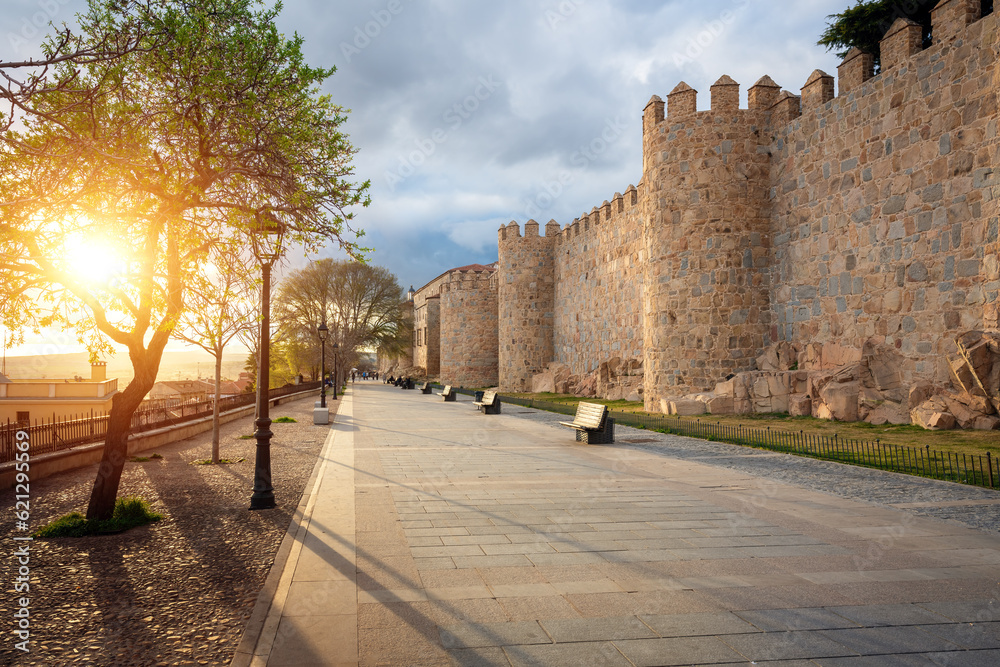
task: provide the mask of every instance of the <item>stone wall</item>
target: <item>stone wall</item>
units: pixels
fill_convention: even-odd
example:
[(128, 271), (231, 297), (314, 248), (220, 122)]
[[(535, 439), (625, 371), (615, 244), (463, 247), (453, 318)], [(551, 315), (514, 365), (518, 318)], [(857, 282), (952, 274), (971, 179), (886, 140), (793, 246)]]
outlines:
[(441, 287), (440, 382), (460, 387), (492, 387), (498, 385), (498, 313), (496, 272), (491, 270), (449, 273)]
[(768, 300), (767, 268), (770, 242), (767, 193), (769, 180), (768, 132), (769, 110), (777, 98), (777, 86), (765, 77), (750, 91), (753, 109), (739, 110), (739, 85), (725, 75), (712, 87), (710, 111), (696, 112), (696, 91), (682, 83), (671, 93), (665, 115), (663, 102), (654, 96), (644, 111), (644, 180), (647, 191), (645, 240), (649, 259), (646, 268), (646, 326), (644, 351), (645, 379), (644, 399), (647, 409), (658, 410), (663, 398), (709, 389), (724, 376), (753, 368), (754, 359), (769, 342), (770, 310)]
[(532, 376), (543, 371), (554, 355), (555, 286), (554, 258), (553, 254), (556, 238), (560, 231), (559, 225), (553, 221), (547, 224), (544, 237), (540, 235), (537, 221), (529, 220), (525, 225), (524, 238), (517, 223), (513, 222), (499, 230), (498, 299), (499, 385), (501, 389), (511, 391), (530, 391)]
[[(998, 286), (1000, 282), (1000, 223), (1000, 170), (994, 170), (992, 174), (982, 173), (980, 178), (983, 189), (983, 214), (987, 225), (986, 242), (984, 247), (983, 277), (987, 285)], [(989, 138), (984, 149), (988, 159), (992, 165), (1000, 165), (1000, 130), (997, 126), (998, 121), (995, 117), (988, 131)], [(984, 328), (1000, 329), (1000, 299), (987, 299), (984, 308)], [(996, 64), (1000, 59), (1000, 43), (994, 37), (992, 60), (993, 80), (990, 85), (994, 91), (1000, 91), (1000, 67)], [(992, 291), (996, 291), (997, 287), (993, 287)]]
[[(772, 145), (771, 189), (773, 242), (771, 277), (776, 339), (802, 343), (835, 341), (859, 349), (868, 341), (893, 347), (902, 355), (903, 380), (909, 384), (919, 378), (943, 384), (949, 379), (946, 357), (953, 352), (957, 332), (991, 325), (987, 312), (995, 312), (997, 292), (995, 202), (989, 214), (989, 183), (996, 164), (997, 105), (996, 92), (997, 23), (994, 16), (965, 26), (969, 1), (954, 0), (934, 10), (934, 45), (918, 53), (920, 27), (898, 20), (882, 43), (883, 73), (845, 91), (838, 98), (821, 97), (808, 104), (804, 88), (802, 116), (777, 130)], [(848, 62), (840, 69), (843, 80), (847, 69), (865, 66)]]
[(736, 373), (756, 369), (756, 360), (771, 343), (836, 346), (860, 353), (866, 344), (898, 353), (901, 381), (947, 383), (958, 331), (1000, 327), (1000, 285), (998, 104), (1000, 43), (997, 12), (980, 19), (980, 0), (942, 0), (933, 12), (933, 45), (921, 51), (920, 27), (901, 18), (888, 30), (882, 45), (882, 72), (874, 77), (872, 56), (852, 49), (834, 77), (816, 70), (795, 96), (765, 76), (749, 89), (747, 109), (739, 109), (739, 84), (725, 75), (712, 86), (710, 109), (698, 112), (697, 92), (681, 82), (665, 102), (654, 95), (643, 114), (643, 180), (562, 229), (552, 220), (541, 237), (535, 221), (526, 222), (524, 238), (514, 222), (499, 231), (499, 381), (504, 390), (528, 390), (532, 377), (556, 362), (581, 378), (612, 358), (643, 359), (645, 405), (659, 411), (665, 399), (708, 389)]
[(631, 185), (624, 194), (616, 193), (613, 198), (569, 225), (557, 235), (554, 249), (555, 261), (555, 300), (554, 357), (556, 361), (569, 367), (576, 374), (588, 373), (598, 368), (601, 361), (616, 357), (642, 357), (643, 322), (642, 309), (645, 252), (642, 241), (642, 213), (639, 190)]
[(440, 321), (440, 287), (448, 274), (444, 274), (429, 283), (414, 295), (413, 311), (414, 321), (414, 345), (412, 357), (413, 365), (424, 369), (428, 377), (437, 377), (440, 371), (440, 340), (441, 336)]

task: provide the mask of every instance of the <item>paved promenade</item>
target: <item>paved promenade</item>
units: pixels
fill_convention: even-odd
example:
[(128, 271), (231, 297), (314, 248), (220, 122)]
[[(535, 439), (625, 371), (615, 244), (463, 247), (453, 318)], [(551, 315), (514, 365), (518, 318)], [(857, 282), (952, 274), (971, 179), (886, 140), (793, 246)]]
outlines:
[(527, 409), (505, 404), (502, 415), (483, 415), (462, 395), (457, 403), (381, 384), (357, 382), (344, 398), (301, 508), (301, 518), (283, 547), (234, 665), (287, 666), (372, 665), (780, 665), (784, 667), (851, 665), (1000, 665), (1000, 535), (884, 506), (863, 503), (670, 454), (670, 447), (631, 446), (650, 434), (618, 427), (616, 446), (591, 446), (575, 443), (572, 431), (528, 418)]

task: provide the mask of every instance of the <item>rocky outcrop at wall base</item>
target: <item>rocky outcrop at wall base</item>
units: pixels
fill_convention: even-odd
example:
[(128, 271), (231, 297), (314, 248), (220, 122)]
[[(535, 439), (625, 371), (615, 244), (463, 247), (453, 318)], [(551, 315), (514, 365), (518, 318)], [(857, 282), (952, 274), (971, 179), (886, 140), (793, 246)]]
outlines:
[(724, 414), (783, 413), (840, 421), (866, 421), (873, 424), (917, 424), (929, 429), (955, 428), (992, 430), (1000, 427), (1000, 334), (971, 330), (958, 336), (955, 341), (959, 354), (949, 361), (955, 387), (939, 387), (923, 380), (907, 387), (900, 372), (904, 360), (896, 350), (869, 340), (858, 350), (835, 343), (806, 345), (801, 348), (785, 341), (772, 345), (757, 360), (759, 370), (739, 373), (716, 386), (714, 391), (661, 400), (661, 410), (668, 414)]
[(612, 400), (642, 401), (643, 375), (642, 361), (637, 359), (622, 359), (617, 357), (600, 363), (596, 370), (584, 375), (573, 375), (568, 365), (556, 363), (550, 363), (543, 372), (532, 376), (531, 389), (533, 393), (547, 393), (569, 394), (581, 397), (594, 397)]

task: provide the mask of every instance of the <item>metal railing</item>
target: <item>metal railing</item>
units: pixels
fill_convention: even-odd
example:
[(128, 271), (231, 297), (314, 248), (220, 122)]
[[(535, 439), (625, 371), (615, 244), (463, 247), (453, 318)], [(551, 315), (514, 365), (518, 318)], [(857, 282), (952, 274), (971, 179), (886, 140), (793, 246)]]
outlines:
[[(34, 424), (26, 425), (8, 420), (5, 424), (0, 424), (0, 463), (15, 460), (16, 433), (23, 430), (29, 432), (30, 456), (35, 456), (60, 451), (84, 444), (101, 441), (106, 435), (109, 416), (105, 414), (98, 416), (75, 417), (61, 420), (40, 421), (36, 420)], [(213, 414), (213, 399), (192, 403), (170, 404), (154, 404), (138, 410), (132, 415), (129, 433), (139, 433), (196, 420)], [(220, 413), (256, 403), (256, 393), (247, 393), (220, 398)], [(269, 391), (269, 401), (295, 393), (320, 389), (320, 381), (274, 388)]]
[[(797, 455), (935, 479), (995, 489), (1000, 487), (1000, 459), (988, 452), (984, 455), (971, 455), (931, 449), (929, 445), (923, 448), (893, 445), (877, 439), (873, 441), (842, 438), (835, 434), (828, 436), (776, 429), (726, 425), (717, 422), (683, 420), (678, 417), (649, 415), (611, 410), (608, 414), (620, 425)], [(575, 414), (575, 405), (501, 395), (502, 402), (569, 415)], [(472, 390), (455, 390), (468, 395)]]

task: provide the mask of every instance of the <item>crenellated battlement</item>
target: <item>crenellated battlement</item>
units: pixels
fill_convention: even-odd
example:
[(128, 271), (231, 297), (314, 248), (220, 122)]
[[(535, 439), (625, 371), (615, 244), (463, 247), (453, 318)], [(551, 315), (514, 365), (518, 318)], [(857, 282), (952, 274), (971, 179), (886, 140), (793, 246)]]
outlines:
[(590, 212), (582, 214), (560, 230), (556, 221), (550, 221), (547, 231), (548, 236), (550, 229), (556, 230), (556, 243), (560, 245), (597, 232), (603, 226), (619, 227), (628, 223), (631, 216), (638, 212), (644, 194), (642, 180), (638, 187), (631, 185), (627, 188), (624, 195), (617, 191), (610, 201), (606, 200), (598, 207), (592, 208)]
[(462, 290), (480, 290), (487, 289), (496, 291), (496, 283), (493, 279), (496, 269), (493, 265), (474, 268), (453, 270), (445, 276), (441, 284), (440, 290), (442, 294)]
[(498, 231), (498, 239), (501, 244), (508, 244), (527, 239), (543, 239), (554, 240), (559, 234), (561, 230), (559, 224), (552, 219), (545, 225), (544, 235), (540, 234), (540, 228), (539, 223), (530, 218), (524, 225), (524, 233), (522, 237), (520, 225), (516, 221), (512, 221), (506, 225), (502, 225)]
[[(662, 123), (672, 124), (696, 117), (703, 122), (715, 118), (715, 122), (733, 122), (733, 117), (719, 114), (747, 112), (769, 112), (771, 126), (776, 129), (788, 124), (806, 112), (820, 108), (839, 97), (845, 97), (875, 77), (873, 56), (854, 48), (849, 51), (839, 67), (837, 79), (821, 70), (813, 71), (801, 88), (799, 96), (783, 90), (769, 76), (764, 76), (748, 90), (748, 109), (739, 108), (740, 84), (725, 74), (711, 86), (710, 109), (698, 112), (698, 91), (682, 81), (668, 94), (666, 103), (654, 94), (643, 111), (643, 133), (647, 134), (664, 130), (659, 127)], [(981, 18), (982, 0), (942, 0), (932, 12), (933, 42), (925, 51), (945, 46), (964, 37), (968, 28)], [(881, 77), (903, 65), (922, 51), (922, 26), (906, 18), (897, 18), (880, 42), (881, 58)]]
[(851, 48), (833, 75), (814, 69), (795, 94), (765, 75), (746, 90), (746, 108), (740, 107), (740, 83), (724, 73), (709, 89), (709, 108), (698, 111), (699, 92), (682, 81), (664, 98), (654, 94), (643, 109), (643, 175), (638, 184), (610, 197), (568, 223), (512, 222), (498, 229), (499, 264), (489, 279), (496, 287), (499, 315), (500, 385), (505, 389), (529, 390), (532, 376), (554, 360), (581, 374), (612, 358), (643, 358), (646, 409), (659, 410), (661, 398), (710, 389), (727, 375), (754, 369), (760, 352), (773, 342), (832, 343), (856, 349), (872, 340), (900, 351), (904, 381), (948, 382), (946, 356), (956, 331), (1000, 325), (1000, 179), (994, 174), (1000, 161), (1000, 34), (996, 12), (983, 18), (981, 0), (942, 0), (933, 11), (933, 44), (923, 49), (921, 25), (898, 18), (881, 41), (881, 72), (875, 75), (873, 55)]

